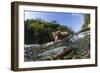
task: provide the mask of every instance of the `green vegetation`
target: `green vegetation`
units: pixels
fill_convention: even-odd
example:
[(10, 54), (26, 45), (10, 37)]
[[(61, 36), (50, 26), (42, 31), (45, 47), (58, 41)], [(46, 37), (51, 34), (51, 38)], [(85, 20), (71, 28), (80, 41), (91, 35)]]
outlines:
[(90, 14), (85, 14), (84, 23), (82, 27), (82, 28), (87, 27), (90, 23)]
[(75, 33), (74, 32), (71, 28), (68, 27), (57, 23), (56, 21), (48, 22), (44, 20), (37, 18), (39, 19), (33, 19), (29, 20), (29, 19), (25, 21), (25, 30), (24, 28), (25, 34), (25, 44), (41, 44), (46, 43), (51, 41), (55, 41), (54, 40), (52, 36), (51, 32), (59, 30), (62, 31), (66, 31), (70, 33), (71, 34)]

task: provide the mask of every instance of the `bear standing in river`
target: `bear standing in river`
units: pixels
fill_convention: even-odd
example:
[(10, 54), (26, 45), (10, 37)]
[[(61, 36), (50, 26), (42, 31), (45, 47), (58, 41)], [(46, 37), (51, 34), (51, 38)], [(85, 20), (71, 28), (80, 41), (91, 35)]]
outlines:
[(58, 31), (54, 31), (56, 32), (52, 32), (53, 37), (56, 43), (58, 40), (61, 40), (68, 37), (69, 35), (69, 33), (65, 31), (64, 32)]

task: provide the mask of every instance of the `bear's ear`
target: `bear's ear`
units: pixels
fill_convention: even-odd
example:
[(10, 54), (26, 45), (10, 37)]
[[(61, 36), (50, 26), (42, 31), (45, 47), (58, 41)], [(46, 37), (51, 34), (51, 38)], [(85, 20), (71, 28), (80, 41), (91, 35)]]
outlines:
[(54, 36), (53, 37), (55, 36), (55, 32), (50, 33)]
[(55, 32), (50, 33), (53, 35), (54, 33)]

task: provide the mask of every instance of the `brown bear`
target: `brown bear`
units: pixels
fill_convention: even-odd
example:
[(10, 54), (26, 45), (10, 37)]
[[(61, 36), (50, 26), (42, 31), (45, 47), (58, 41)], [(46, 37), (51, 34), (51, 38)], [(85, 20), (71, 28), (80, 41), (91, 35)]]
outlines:
[(63, 31), (54, 31), (56, 32), (52, 32), (52, 35), (56, 43), (58, 40), (61, 40), (67, 37), (68, 37), (69, 33), (65, 31), (61, 32)]

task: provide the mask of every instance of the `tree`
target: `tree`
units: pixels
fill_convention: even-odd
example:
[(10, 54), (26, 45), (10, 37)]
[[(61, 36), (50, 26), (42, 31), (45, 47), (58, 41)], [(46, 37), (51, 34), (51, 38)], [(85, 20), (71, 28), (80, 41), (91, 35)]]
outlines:
[(87, 27), (90, 23), (90, 14), (85, 14), (84, 17), (84, 23), (82, 27), (82, 28)]
[(37, 19), (31, 19), (25, 20), (25, 30), (24, 28), (25, 34), (25, 44), (41, 44), (46, 43), (54, 40), (53, 39), (53, 38), (51, 33), (58, 30), (61, 31), (66, 31), (70, 33), (70, 34), (74, 33), (74, 31), (68, 27), (57, 23), (57, 21), (54, 21), (48, 22), (39, 18)]

